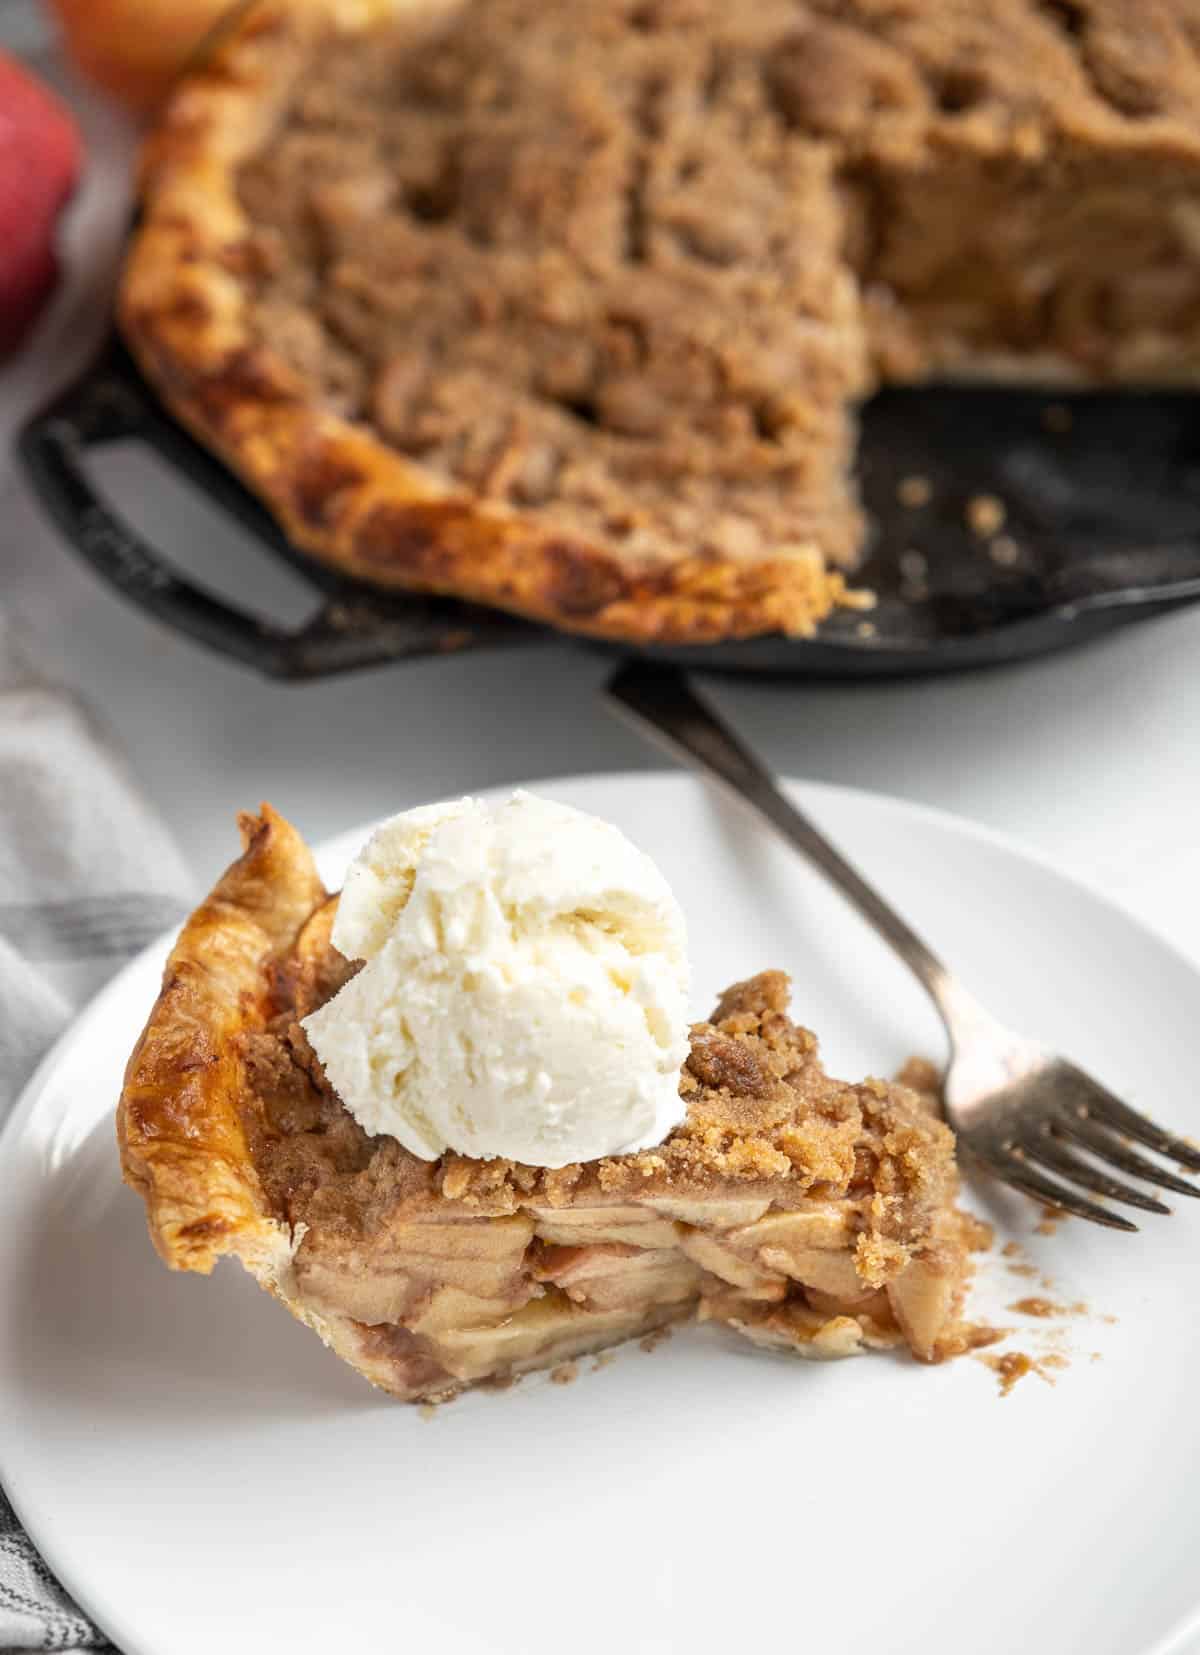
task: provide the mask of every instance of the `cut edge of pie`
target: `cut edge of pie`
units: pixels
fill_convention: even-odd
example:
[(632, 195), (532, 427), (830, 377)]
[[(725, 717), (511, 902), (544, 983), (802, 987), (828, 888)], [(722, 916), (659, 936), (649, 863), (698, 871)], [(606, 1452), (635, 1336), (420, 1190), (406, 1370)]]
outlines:
[(376, 1385), (406, 1400), (440, 1400), (474, 1383), (503, 1381), (688, 1319), (715, 1320), (766, 1346), (823, 1358), (907, 1344), (918, 1358), (934, 1361), (963, 1349), (959, 1319), (980, 1226), (957, 1208), (952, 1134), (908, 1088), (873, 1080), (851, 1087), (824, 1075), (812, 1036), (787, 1018), (788, 979), (770, 971), (728, 990), (709, 1023), (696, 1026), (680, 1086), (689, 1108), (685, 1122), (656, 1149), (554, 1170), (449, 1155), (421, 1162), (389, 1137), (369, 1138), (341, 1105), (305, 1040), (298, 1020), (334, 994), (354, 970), (328, 941), (334, 909), (300, 834), (268, 806), (242, 820), (245, 850), (187, 922), (166, 966), (161, 992), (128, 1065), (117, 1117), (124, 1179), (143, 1197), (153, 1244), (170, 1268), (205, 1273), (229, 1253), (328, 1345)]
[(411, 16), (435, 21), (455, 0), (420, 0), (419, 6), (364, 4), (359, 0), (264, 0), (181, 86), (142, 154), (139, 221), (121, 283), (117, 309), (125, 341), (169, 408), (266, 501), (296, 546), (347, 574), (383, 586), (440, 594), (497, 607), (570, 631), (635, 642), (702, 643), (771, 633), (808, 634), (838, 605), (865, 606), (815, 544), (798, 544), (752, 560), (693, 554), (640, 569), (598, 540), (475, 496), (385, 443), (368, 428), (321, 407), (281, 354), (257, 337), (232, 253), (252, 230), (236, 189), (240, 165), (259, 150), (286, 106), (316, 30), (361, 32)]

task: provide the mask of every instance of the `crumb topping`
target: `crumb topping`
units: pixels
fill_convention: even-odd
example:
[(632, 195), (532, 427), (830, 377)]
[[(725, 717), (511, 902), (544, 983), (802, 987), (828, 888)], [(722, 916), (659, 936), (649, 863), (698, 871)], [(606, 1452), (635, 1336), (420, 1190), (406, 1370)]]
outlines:
[[(763, 0), (738, 8), (719, 0), (471, 0), (440, 18), (402, 15), (369, 40), (331, 28), (318, 44), (320, 75), (303, 75), (264, 146), (241, 166), (236, 187), (251, 231), (225, 254), (248, 296), (252, 332), (323, 405), (497, 509), (543, 513), (563, 535), (605, 545), (618, 563), (658, 569), (694, 555), (718, 569), (764, 561), (853, 564), (863, 528), (849, 476), (854, 403), (881, 378), (906, 380), (992, 356), (1056, 360), (1085, 377), (1171, 375), (1170, 352), (1194, 340), (1200, 42), (1186, 0), (1161, 0), (1135, 12), (1127, 0), (1005, 0), (886, 5), (877, 0)], [(614, 577), (563, 570), (565, 612), (600, 605)], [(972, 531), (988, 539), (1004, 526), (1004, 503), (981, 495), (966, 508)], [(899, 499), (915, 511), (929, 502), (926, 479), (904, 478)], [(297, 504), (318, 517), (336, 476)]]
[[(534, 1206), (558, 1207), (664, 1196), (686, 1197), (735, 1183), (785, 1209), (811, 1198), (853, 1199), (862, 1216), (857, 1255), (864, 1278), (879, 1282), (894, 1274), (904, 1243), (923, 1228), (954, 1185), (953, 1139), (948, 1127), (928, 1115), (906, 1088), (874, 1079), (852, 1086), (824, 1074), (814, 1036), (788, 1017), (789, 984), (785, 974), (771, 971), (735, 985), (722, 998), (709, 1022), (696, 1025), (681, 1082), (687, 1117), (661, 1145), (637, 1153), (554, 1169), (448, 1154), (433, 1163), (419, 1160), (390, 1137), (369, 1137), (336, 1097), (288, 1002), (295, 984), (315, 979), (285, 963), (274, 977), (281, 1004), (267, 1029), (243, 1036), (244, 1118), (256, 1168), (272, 1204), (285, 1220), (342, 1234), (367, 1232), (406, 1209), (416, 1212), (434, 1202), (467, 1215), (506, 1215)], [(326, 960), (323, 980), (334, 985), (346, 974)]]
[[(669, 0), (630, 17), (627, 0), (479, 0), (430, 31), (395, 23), (370, 44), (332, 32), (321, 48), (321, 75), (304, 77), (267, 146), (240, 169), (239, 195), (254, 232), (238, 255), (256, 330), (328, 407), (374, 428), (388, 444), (499, 507), (544, 511), (565, 535), (584, 535), (649, 568), (689, 555), (741, 564), (768, 557), (848, 560), (862, 528), (843, 470), (853, 437), (848, 401), (867, 381), (850, 275), (841, 267), (828, 147), (794, 130), (772, 87), (768, 65), (794, 19), (790, 0), (769, 0), (736, 13), (721, 0)], [(586, 589), (565, 598), (583, 607), (594, 597)]]

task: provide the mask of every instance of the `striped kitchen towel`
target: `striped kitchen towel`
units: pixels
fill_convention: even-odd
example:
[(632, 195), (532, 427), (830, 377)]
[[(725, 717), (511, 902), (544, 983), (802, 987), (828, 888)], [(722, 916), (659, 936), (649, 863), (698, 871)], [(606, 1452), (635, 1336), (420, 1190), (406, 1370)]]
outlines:
[[(0, 612), (0, 1123), (6, 1116), (38, 1062), (78, 1009), (125, 960), (184, 914), (190, 883), (185, 865), (161, 821), (146, 803), (112, 740), (74, 696), (43, 681)], [(109, 1649), (107, 1641), (68, 1598), (24, 1533), (0, 1490), (0, 1655), (16, 1651)]]

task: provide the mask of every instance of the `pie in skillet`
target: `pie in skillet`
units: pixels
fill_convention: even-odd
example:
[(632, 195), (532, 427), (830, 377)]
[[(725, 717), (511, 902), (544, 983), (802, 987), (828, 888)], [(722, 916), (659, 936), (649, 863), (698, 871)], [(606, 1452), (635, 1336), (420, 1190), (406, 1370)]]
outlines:
[(812, 630), (848, 593), (865, 532), (853, 485), (854, 406), (882, 382), (981, 377), (1060, 383), (1188, 381), (1200, 378), (1200, 25), (1194, 0), (728, 0), (260, 0), (231, 40), (182, 87), (144, 159), (142, 210), (119, 305), (126, 338), (168, 404), (265, 499), (298, 547), (365, 581), (480, 600), (568, 629), (619, 639), (684, 643)]
[(952, 1353), (969, 1269), (970, 1220), (956, 1210), (953, 1137), (910, 1089), (873, 1080), (850, 1086), (823, 1073), (813, 1036), (788, 1019), (788, 979), (771, 971), (728, 989), (708, 1022), (695, 1027), (681, 1083), (686, 1120), (655, 1149), (552, 1170), (499, 1160), (417, 1159), (390, 1136), (368, 1137), (326, 1081), (298, 1021), (332, 996), (355, 970), (328, 940), (337, 899), (326, 894), (304, 841), (267, 806), (243, 821), (244, 851), (187, 923), (166, 967), (160, 995), (128, 1066), (117, 1118), (124, 1178), (144, 1199), (152, 1240), (169, 1267), (208, 1273), (221, 1255), (235, 1254), (256, 1279), (370, 1381), (403, 1399), (441, 1399), (479, 1381), (500, 1381), (693, 1318), (717, 1320), (760, 1343), (823, 1358), (906, 1344), (924, 1361)]

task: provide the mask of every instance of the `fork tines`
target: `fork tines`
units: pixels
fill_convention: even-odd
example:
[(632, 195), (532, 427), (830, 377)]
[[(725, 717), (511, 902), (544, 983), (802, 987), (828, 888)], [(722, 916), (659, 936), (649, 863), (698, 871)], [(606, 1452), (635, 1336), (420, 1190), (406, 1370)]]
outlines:
[[(1002, 1177), (1031, 1196), (1098, 1223), (1127, 1231), (1138, 1228), (1131, 1221), (1075, 1192), (1071, 1185), (1147, 1212), (1169, 1214), (1172, 1210), (1160, 1198), (1115, 1177), (1096, 1161), (1102, 1161), (1151, 1185), (1154, 1190), (1200, 1197), (1200, 1187), (1128, 1147), (1131, 1138), (1187, 1169), (1200, 1171), (1200, 1148), (1162, 1129), (1083, 1075), (1083, 1094), (1040, 1119), (1026, 1120), (992, 1164)], [(1058, 1179), (1047, 1178), (1041, 1169), (1058, 1174)]]

